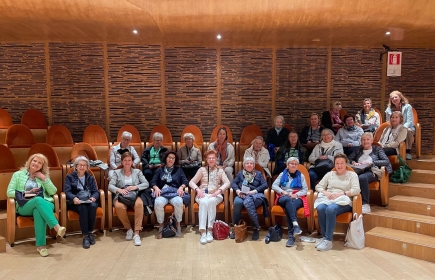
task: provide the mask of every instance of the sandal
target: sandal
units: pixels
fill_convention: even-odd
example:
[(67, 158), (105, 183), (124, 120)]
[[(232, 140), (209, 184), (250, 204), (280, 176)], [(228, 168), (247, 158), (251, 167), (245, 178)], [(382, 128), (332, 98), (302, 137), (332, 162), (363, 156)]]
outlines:
[(37, 250), (42, 257), (46, 257), (50, 254), (49, 253), (47, 248), (43, 248), (41, 249), (37, 248)]
[(162, 239), (162, 230), (159, 230), (159, 231), (156, 237), (158, 239)]

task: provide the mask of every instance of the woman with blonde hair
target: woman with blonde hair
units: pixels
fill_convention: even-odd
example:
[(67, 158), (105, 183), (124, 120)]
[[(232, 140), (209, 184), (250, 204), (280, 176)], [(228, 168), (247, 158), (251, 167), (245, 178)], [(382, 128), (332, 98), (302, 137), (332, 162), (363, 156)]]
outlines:
[(322, 113), (322, 117), (321, 122), (324, 127), (330, 129), (335, 133), (333, 134), (337, 133), (340, 128), (344, 126), (344, 124), (342, 120), (341, 119), (340, 111), (342, 108), (341, 102), (339, 101), (334, 101), (332, 102), (331, 103), (331, 109)]
[[(199, 217), (199, 229), (201, 234), (200, 243), (204, 245), (213, 241), (213, 236), (212, 232), (216, 214), (216, 206), (220, 204), (223, 200), (223, 196), (222, 195), (230, 185), (230, 183), (222, 167), (221, 167), (216, 164), (217, 152), (213, 150), (208, 150), (204, 155), (207, 163), (207, 167), (201, 167), (193, 178), (189, 181), (189, 187), (195, 190), (197, 195), (195, 199), (199, 206), (198, 219)], [(196, 184), (200, 183), (199, 186)]]
[(415, 130), (413, 112), (412, 107), (409, 103), (408, 99), (399, 91), (394, 91), (390, 93), (390, 97), (389, 101), (388, 106), (385, 111), (386, 115), (386, 121), (390, 121), (390, 119), (394, 111), (398, 111), (401, 112), (403, 120), (403, 127), (407, 128), (406, 145), (406, 159), (411, 161), (412, 157), (410, 153), (412, 148), (412, 147)]
[(57, 189), (51, 181), (49, 177), (48, 162), (47, 158), (41, 154), (34, 154), (29, 157), (24, 167), (13, 174), (7, 190), (7, 197), (16, 199), (16, 210), (19, 215), (33, 217), (37, 250), (42, 257), (50, 255), (46, 246), (46, 229), (47, 225), (52, 228), (57, 232), (57, 236), (63, 237), (66, 231), (65, 227), (60, 226), (54, 214), (54, 201), (52, 196), (57, 193)]

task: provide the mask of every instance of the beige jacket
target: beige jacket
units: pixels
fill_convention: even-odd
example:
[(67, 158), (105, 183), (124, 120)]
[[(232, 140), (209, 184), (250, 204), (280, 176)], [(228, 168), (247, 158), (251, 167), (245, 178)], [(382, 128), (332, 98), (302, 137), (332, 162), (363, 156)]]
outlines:
[[(406, 140), (407, 136), (407, 128), (403, 126), (402, 126), (397, 134), (394, 138), (394, 141), (386, 142), (383, 146), (383, 148), (395, 148), (398, 155), (399, 155), (399, 147), (400, 143)], [(379, 140), (380, 145), (385, 140), (383, 139), (387, 138), (386, 141), (388, 141), (388, 139), (390, 132), (392, 128), (391, 125), (386, 127), (383, 131)]]
[[(209, 176), (208, 170), (208, 166), (204, 167), (201, 167), (193, 178), (189, 181), (189, 187), (193, 189), (199, 188), (202, 190), (208, 188), (208, 193), (212, 194), (219, 189), (221, 189), (222, 193), (230, 186), (230, 182), (225, 173), (224, 169), (220, 167), (216, 167), (212, 169)], [(199, 182), (199, 186), (197, 185)], [(210, 178), (210, 183), (209, 181)]]

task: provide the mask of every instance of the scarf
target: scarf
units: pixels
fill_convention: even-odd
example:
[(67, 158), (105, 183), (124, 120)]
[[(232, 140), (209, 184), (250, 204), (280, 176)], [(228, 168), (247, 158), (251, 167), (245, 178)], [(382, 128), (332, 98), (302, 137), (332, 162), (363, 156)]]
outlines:
[(332, 142), (326, 143), (323, 141), (320, 143), (320, 145), (324, 150), (327, 150), (335, 146), (336, 142), (335, 140), (330, 141)]
[(370, 108), (369, 113), (366, 114), (364, 111), (364, 108), (361, 112), (361, 120), (363, 124), (367, 121), (373, 117), (375, 117), (375, 112), (373, 108)]
[(387, 130), (385, 134), (387, 136), (382, 139), (381, 144), (382, 146), (386, 145), (386, 144), (394, 141), (398, 134), (402, 126), (400, 123), (394, 130), (391, 125), (386, 128)]
[(334, 113), (331, 109), (330, 112), (332, 124), (342, 124), (342, 122), (340, 118), (340, 113), (338, 112), (339, 113)]
[(169, 168), (166, 165), (163, 169), (164, 175), (163, 173), (162, 180), (168, 182), (166, 183), (170, 183), (172, 181), (172, 177), (171, 174), (174, 168), (174, 166), (173, 166)]
[(220, 145), (219, 146), (218, 139), (216, 139), (215, 144), (215, 149), (218, 153), (219, 164), (223, 164), (227, 157), (226, 151), (227, 145), (227, 140), (223, 140), (225, 141)]
[(254, 180), (255, 176), (255, 170), (254, 170), (251, 172), (249, 172), (245, 169), (243, 169), (243, 174), (245, 181), (246, 179), (248, 183), (252, 184)]
[(301, 174), (302, 173), (298, 170), (297, 169), (295, 173), (289, 173), (288, 169), (285, 169), (282, 176), (281, 175), (280, 186), (284, 189), (289, 181), (289, 174), (292, 179), (293, 179), (290, 184), (290, 188), (295, 189), (302, 189)]
[(349, 131), (354, 131), (358, 128), (354, 125), (352, 126), (346, 126), (346, 130)]

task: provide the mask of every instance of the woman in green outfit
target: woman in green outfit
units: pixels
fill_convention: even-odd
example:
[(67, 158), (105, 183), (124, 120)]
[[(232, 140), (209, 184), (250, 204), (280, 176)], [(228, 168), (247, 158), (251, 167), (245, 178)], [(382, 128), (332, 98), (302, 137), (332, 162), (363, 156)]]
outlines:
[(34, 219), (34, 224), (37, 249), (41, 256), (45, 257), (49, 255), (46, 245), (46, 229), (47, 225), (55, 230), (58, 236), (64, 236), (66, 231), (65, 227), (60, 226), (53, 213), (54, 207), (52, 195), (56, 193), (57, 189), (51, 181), (49, 177), (48, 164), (47, 158), (41, 154), (35, 154), (30, 156), (23, 168), (13, 174), (7, 190), (7, 197), (17, 199), (16, 210), (19, 215), (26, 216), (32, 216)]

